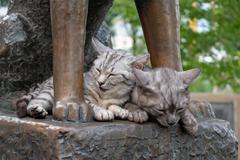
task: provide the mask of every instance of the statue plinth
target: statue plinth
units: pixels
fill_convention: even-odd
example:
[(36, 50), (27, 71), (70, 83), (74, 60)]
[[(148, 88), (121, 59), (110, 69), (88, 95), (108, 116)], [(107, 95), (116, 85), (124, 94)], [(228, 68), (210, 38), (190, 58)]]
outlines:
[(229, 123), (223, 120), (214, 119), (210, 119), (200, 122), (199, 126), (199, 130), (196, 136), (189, 136), (179, 125), (172, 128), (161, 128), (158, 124), (151, 122), (144, 124), (138, 124), (126, 121), (102, 122), (80, 123), (70, 123), (53, 121), (51, 117), (44, 120), (36, 120), (29, 118), (20, 119), (11, 114), (0, 113), (0, 159), (16, 159), (20, 160), (31, 159), (37, 160), (50, 159), (99, 159), (158, 159), (162, 160), (171, 159), (180, 160), (209, 159), (218, 159), (237, 160), (237, 140), (232, 129), (230, 129)]

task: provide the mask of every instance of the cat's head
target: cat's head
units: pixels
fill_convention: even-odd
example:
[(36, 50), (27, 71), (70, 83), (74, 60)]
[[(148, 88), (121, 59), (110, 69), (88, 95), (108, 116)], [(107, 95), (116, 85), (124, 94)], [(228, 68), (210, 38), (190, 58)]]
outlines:
[(102, 43), (95, 39), (93, 39), (92, 43), (95, 50), (98, 54), (98, 56), (90, 70), (91, 73), (95, 79), (97, 84), (102, 91), (104, 91), (108, 90), (112, 88), (117, 84), (125, 83), (126, 84), (132, 85), (135, 81), (135, 77), (133, 73), (133, 68), (143, 69), (144, 65), (148, 62), (149, 56), (150, 55), (146, 55), (139, 57), (135, 57), (125, 51), (121, 50), (115, 50), (103, 45)]
[(190, 101), (188, 88), (192, 81), (197, 78), (201, 71), (198, 68), (180, 72), (171, 69), (165, 68), (157, 68), (146, 72), (140, 70), (134, 69), (134, 73), (136, 77), (137, 81), (138, 90), (137, 94), (138, 98), (138, 105), (142, 107), (146, 111), (154, 116), (160, 124), (166, 127), (174, 125), (180, 120), (181, 115), (188, 107), (189, 101)]

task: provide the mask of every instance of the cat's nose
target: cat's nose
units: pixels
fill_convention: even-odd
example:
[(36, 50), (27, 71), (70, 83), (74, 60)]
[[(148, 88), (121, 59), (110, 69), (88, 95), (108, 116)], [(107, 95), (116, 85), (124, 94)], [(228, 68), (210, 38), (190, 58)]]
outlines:
[(175, 122), (171, 121), (173, 122), (169, 122), (167, 123), (171, 126), (175, 125)]
[(101, 86), (105, 83), (105, 76), (104, 75), (100, 75), (97, 81), (100, 87)]
[(99, 82), (98, 80), (98, 85), (101, 86), (105, 83), (103, 82)]
[(176, 124), (176, 123), (175, 119), (168, 119), (167, 122), (170, 126), (172, 126)]

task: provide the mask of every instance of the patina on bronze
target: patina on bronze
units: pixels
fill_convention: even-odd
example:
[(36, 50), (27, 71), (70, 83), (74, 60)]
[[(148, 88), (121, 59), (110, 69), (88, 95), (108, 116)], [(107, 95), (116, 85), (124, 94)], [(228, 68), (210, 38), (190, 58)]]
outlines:
[(5, 31), (6, 33), (6, 27), (7, 27), (5, 23), (3, 22), (1, 18), (0, 19), (0, 58), (5, 57), (7, 57), (9, 54), (9, 49), (10, 49), (8, 45), (6, 44), (5, 43), (3, 38), (4, 36)]
[(91, 112), (89, 107), (85, 104), (83, 96), (83, 72), (84, 56), (84, 52), (86, 29), (86, 24), (88, 9), (88, 0), (51, 0), (51, 13), (52, 27), (53, 49), (53, 64), (54, 86), (55, 99), (56, 103), (53, 110), (53, 117), (58, 120), (84, 121), (88, 121), (92, 118)]
[(178, 0), (135, 0), (136, 5), (139, 15), (143, 29), (146, 42), (148, 50), (151, 56), (151, 63), (153, 67), (168, 67), (177, 70), (182, 70), (182, 67), (180, 53), (180, 45), (179, 38), (180, 40), (179, 29), (179, 4)]
[(3, 44), (0, 43), (0, 58), (5, 57), (7, 57), (9, 54), (9, 49), (10, 49), (7, 45)]

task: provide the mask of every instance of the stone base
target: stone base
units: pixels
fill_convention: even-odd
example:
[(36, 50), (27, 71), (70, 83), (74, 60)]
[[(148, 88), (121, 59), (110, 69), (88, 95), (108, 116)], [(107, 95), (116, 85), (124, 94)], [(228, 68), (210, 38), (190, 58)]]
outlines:
[(116, 160), (121, 159), (125, 160), (140, 159), (171, 160), (198, 160), (202, 159), (207, 160), (237, 160), (237, 140), (233, 132), (230, 128), (228, 122), (221, 120), (213, 119), (200, 122), (199, 131), (196, 136), (190, 136), (178, 126), (171, 128), (161, 128), (155, 123), (150, 122), (145, 124), (137, 124), (125, 121), (103, 122), (81, 123), (68, 123), (52, 121), (51, 118), (44, 120), (36, 120), (29, 118), (20, 119), (10, 114), (0, 113), (0, 159), (5, 160), (53, 160), (58, 159), (71, 160), (94, 159), (98, 160), (105, 159), (109, 159)]

